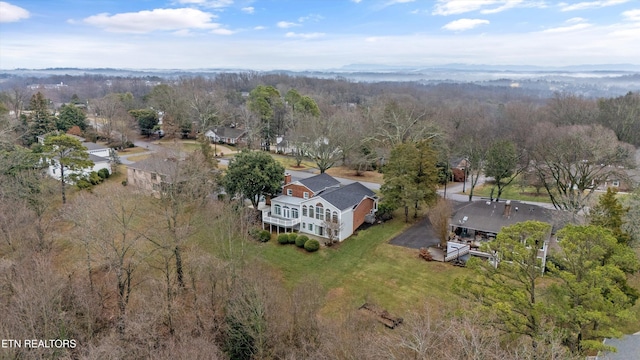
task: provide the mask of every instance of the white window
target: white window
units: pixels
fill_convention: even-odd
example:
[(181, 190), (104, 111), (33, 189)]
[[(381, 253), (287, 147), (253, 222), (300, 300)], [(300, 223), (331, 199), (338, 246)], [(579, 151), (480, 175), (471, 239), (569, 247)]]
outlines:
[(277, 215), (281, 215), (281, 206), (279, 205), (275, 205), (274, 208), (274, 213)]
[(309, 206), (309, 217), (313, 218), (314, 216), (314, 208), (313, 206)]
[(308, 192), (304, 192), (303, 194), (303, 198), (306, 199), (310, 198), (309, 197), (309, 193)]
[(316, 206), (316, 219), (323, 220), (324, 218), (323, 209), (323, 205), (320, 203), (319, 202)]
[(305, 229), (306, 229), (306, 223), (303, 222), (302, 224), (302, 228)]
[(299, 214), (298, 209), (294, 208), (292, 209), (291, 210), (291, 217), (293, 218), (297, 218), (295, 219), (299, 218)]
[(310, 223), (308, 227), (309, 232), (310, 231), (313, 231), (313, 224)]
[(288, 196), (292, 196), (293, 194), (293, 193), (292, 189), (287, 189), (287, 194)]
[(618, 187), (620, 186), (620, 182), (618, 180), (614, 180), (613, 182), (612, 180), (612, 186), (614, 187)]
[(302, 214), (303, 216), (307, 216), (307, 207), (308, 206), (304, 205), (302, 207)]
[(324, 227), (318, 226), (317, 228), (317, 232), (319, 236), (324, 236)]
[(338, 213), (334, 211), (333, 213), (332, 220), (335, 223), (339, 222), (338, 221)]
[(290, 218), (291, 217), (290, 208), (286, 206), (284, 207), (283, 208), (283, 217), (288, 218)]

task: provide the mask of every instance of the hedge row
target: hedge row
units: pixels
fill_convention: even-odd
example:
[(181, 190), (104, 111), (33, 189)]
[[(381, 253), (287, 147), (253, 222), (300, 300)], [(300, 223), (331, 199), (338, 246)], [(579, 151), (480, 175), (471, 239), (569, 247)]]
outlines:
[(320, 249), (320, 242), (314, 239), (310, 239), (305, 235), (299, 235), (295, 233), (291, 233), (287, 234), (284, 234), (280, 234), (277, 239), (278, 243), (285, 245), (286, 244), (294, 244), (298, 247), (303, 248), (309, 252), (314, 252)]

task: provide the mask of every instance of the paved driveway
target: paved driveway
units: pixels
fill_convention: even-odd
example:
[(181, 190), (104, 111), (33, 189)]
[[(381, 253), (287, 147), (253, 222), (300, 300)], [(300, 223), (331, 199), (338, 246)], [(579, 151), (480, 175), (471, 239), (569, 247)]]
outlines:
[(421, 220), (402, 233), (391, 240), (389, 244), (396, 245), (415, 249), (426, 248), (432, 246), (436, 246), (439, 242), (437, 237), (428, 218), (425, 218)]
[[(412, 226), (404, 232), (390, 240), (390, 244), (400, 246), (416, 249), (425, 248), (438, 245), (439, 240), (433, 229), (432, 225), (427, 217), (426, 217)], [(455, 211), (460, 207), (465, 205), (467, 203), (462, 203), (453, 201), (453, 210)]]

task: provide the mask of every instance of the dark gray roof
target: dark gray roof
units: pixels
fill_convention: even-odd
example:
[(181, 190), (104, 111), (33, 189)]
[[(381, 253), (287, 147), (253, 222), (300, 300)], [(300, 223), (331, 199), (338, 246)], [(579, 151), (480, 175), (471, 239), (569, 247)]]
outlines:
[(545, 222), (554, 225), (553, 215), (552, 211), (539, 206), (522, 203), (518, 201), (510, 201), (511, 209), (509, 216), (505, 215), (506, 202), (475, 201), (468, 204), (459, 209), (453, 214), (451, 224), (455, 226), (492, 233), (498, 233), (502, 227), (512, 225), (516, 223), (532, 220)]
[(169, 159), (158, 157), (152, 156), (148, 158), (126, 166), (130, 168), (147, 172), (160, 174), (166, 176), (168, 181), (171, 181), (172, 177), (178, 173), (178, 160), (174, 159)]
[(375, 193), (357, 181), (343, 187), (337, 188), (334, 190), (329, 190), (319, 195), (322, 198), (337, 208), (343, 210), (357, 206), (365, 197), (374, 197)]
[(304, 179), (298, 181), (316, 194), (316, 195), (320, 192), (330, 187), (340, 186), (340, 182), (326, 173), (323, 173)]
[(85, 146), (88, 150), (92, 150), (107, 149), (108, 147), (104, 145), (96, 144), (98, 143), (87, 142), (83, 142), (82, 145)]
[(620, 339), (605, 339), (604, 344), (610, 346), (617, 348), (617, 353), (606, 352), (605, 354), (597, 356), (597, 360), (637, 360), (640, 355), (640, 332), (632, 335), (627, 335)]
[(213, 132), (219, 137), (223, 137), (236, 139), (240, 137), (246, 133), (246, 130), (237, 128), (227, 127), (221, 127), (223, 128), (214, 129)]
[(89, 154), (89, 159), (95, 163), (93, 164), (103, 162), (108, 162), (109, 160), (108, 158), (97, 156), (98, 155)]

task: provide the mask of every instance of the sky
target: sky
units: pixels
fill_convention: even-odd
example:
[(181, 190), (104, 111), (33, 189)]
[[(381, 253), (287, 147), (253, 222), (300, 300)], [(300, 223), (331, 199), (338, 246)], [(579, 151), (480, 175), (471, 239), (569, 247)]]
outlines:
[(428, 67), (456, 63), (465, 64), (559, 66), (594, 64), (640, 64), (640, 0), (594, 0), (566, 1), (525, 0), (171, 0), (0, 0), (0, 70), (20, 68), (35, 69), (63, 67), (150, 69), (192, 69), (221, 68), (255, 70), (326, 70), (356, 64)]

